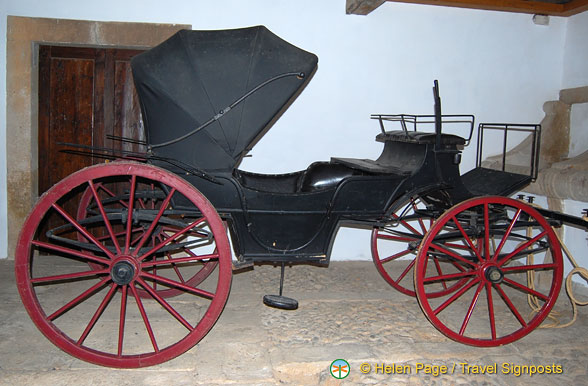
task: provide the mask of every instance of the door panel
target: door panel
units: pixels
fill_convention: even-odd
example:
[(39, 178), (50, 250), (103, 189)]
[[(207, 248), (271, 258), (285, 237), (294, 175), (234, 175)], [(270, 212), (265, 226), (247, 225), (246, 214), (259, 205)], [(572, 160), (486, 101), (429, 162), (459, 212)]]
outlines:
[[(133, 84), (130, 61), (120, 60), (116, 60), (114, 66), (115, 85), (114, 94), (114, 133), (118, 136), (140, 140), (145, 140), (145, 136), (141, 117), (139, 100)], [(132, 143), (122, 142), (121, 145), (123, 150), (134, 151), (140, 151), (144, 150), (141, 146)]]
[(132, 146), (108, 139), (107, 135), (121, 136), (137, 139), (144, 139), (143, 129), (138, 101), (134, 88), (130, 66), (130, 59), (142, 50), (88, 48), (84, 47), (43, 46), (39, 47), (39, 185), (39, 195), (66, 176), (84, 167), (104, 161), (99, 157), (76, 155), (60, 152), (66, 148), (58, 143), (69, 143), (118, 149), (141, 150), (136, 144)]

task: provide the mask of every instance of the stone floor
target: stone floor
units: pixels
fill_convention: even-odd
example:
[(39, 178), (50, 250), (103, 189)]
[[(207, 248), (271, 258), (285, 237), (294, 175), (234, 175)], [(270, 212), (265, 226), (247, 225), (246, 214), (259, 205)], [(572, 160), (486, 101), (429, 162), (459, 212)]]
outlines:
[[(277, 292), (280, 268), (263, 266), (233, 276), (232, 289), (226, 308), (210, 333), (197, 346), (175, 359), (149, 368), (126, 370), (104, 368), (81, 361), (63, 352), (51, 343), (36, 329), (23, 308), (15, 286), (12, 261), (1, 261), (0, 266), (0, 292), (4, 295), (0, 309), (0, 385), (175, 385), (254, 384), (259, 385), (290, 384), (374, 384), (427, 385), (436, 384), (481, 385), (485, 384), (508, 385), (575, 385), (588, 384), (588, 341), (586, 337), (588, 322), (588, 310), (581, 308), (578, 321), (570, 327), (559, 329), (538, 329), (515, 343), (495, 348), (478, 348), (451, 341), (436, 330), (422, 313), (415, 299), (401, 294), (390, 288), (381, 278), (371, 262), (333, 262), (329, 268), (297, 266), (287, 269), (285, 293), (299, 300), (300, 306), (297, 311), (284, 311), (266, 307), (261, 303), (262, 294)], [(517, 366), (561, 366), (561, 374), (516, 375)], [(350, 363), (351, 372), (344, 380), (337, 380), (330, 375), (329, 366), (336, 359), (344, 359)], [(411, 374), (390, 373), (375, 372), (378, 366), (404, 366)], [(570, 309), (563, 295), (556, 306), (567, 316)], [(498, 374), (473, 374), (488, 365), (493, 368), (495, 363)], [(434, 370), (446, 365), (448, 374), (435, 375)], [(512, 369), (509, 374), (502, 374), (504, 369)]]

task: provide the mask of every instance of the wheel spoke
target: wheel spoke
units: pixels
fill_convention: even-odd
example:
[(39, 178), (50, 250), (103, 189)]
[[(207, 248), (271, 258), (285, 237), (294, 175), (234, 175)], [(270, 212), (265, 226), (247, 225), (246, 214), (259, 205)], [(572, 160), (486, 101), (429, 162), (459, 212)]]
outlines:
[(406, 249), (408, 250), (402, 251), (400, 252), (381, 260), (382, 265), (383, 264), (390, 261), (394, 260), (406, 255), (410, 254), (413, 251)]
[(489, 234), (490, 230), (489, 219), (489, 207), (488, 202), (484, 202), (483, 209), (484, 207), (484, 260), (488, 260), (491, 258), (490, 251), (490, 238)]
[(481, 281), (476, 291), (468, 309), (465, 316), (460, 329), (459, 334), (463, 336), (471, 317), (480, 295), (481, 291), (484, 287), (484, 283), (482, 282)]
[(62, 208), (56, 203), (51, 206), (58, 212), (72, 225), (85, 237), (93, 243), (105, 253), (110, 259), (114, 259), (114, 255), (101, 243), (91, 234), (84, 228), (74, 219)]
[[(212, 254), (198, 256), (195, 255), (186, 257), (178, 258), (174, 258), (171, 261), (175, 264), (186, 262), (190, 262), (206, 260), (213, 259), (218, 259), (219, 255), (216, 253)], [(141, 266), (144, 268), (149, 268), (147, 267), (162, 265), (169, 265), (171, 260), (155, 260), (147, 262), (142, 262)], [(191, 251), (187, 250), (185, 251), (191, 254)]]
[(404, 241), (408, 242), (418, 240), (416, 237), (403, 236), (399, 236), (387, 234), (384, 234), (380, 232), (378, 232), (378, 239), (388, 240), (399, 241)]
[(193, 331), (194, 329), (176, 310), (159, 295), (158, 295), (156, 291), (149, 286), (145, 281), (140, 278), (137, 278), (136, 281), (156, 300), (161, 304), (164, 309), (165, 309), (181, 323), (185, 327), (190, 331)]
[(178, 231), (168, 238), (154, 247), (144, 254), (137, 258), (139, 262), (156, 252), (164, 246), (175, 240), (177, 238), (184, 234), (191, 229), (197, 226), (206, 220), (204, 217), (190, 224), (184, 228)]
[(125, 246), (124, 253), (127, 254), (129, 253), (131, 238), (131, 233), (133, 218), (133, 207), (135, 194), (136, 184), (136, 175), (132, 175), (131, 180), (131, 187), (129, 197), (127, 224), (125, 242)]
[(152, 328), (150, 324), (145, 310), (139, 295), (138, 294), (134, 284), (129, 287), (135, 300), (137, 305), (145, 326), (151, 342), (155, 352), (159, 352), (159, 350)]
[(210, 292), (186, 285), (179, 282), (156, 275), (143, 271), (141, 276), (169, 285), (176, 287), (203, 297), (210, 299), (214, 299), (214, 294)]
[[(173, 261), (172, 263), (172, 267), (179, 279), (182, 284), (185, 284), (185, 281), (177, 266)], [(165, 254), (168, 260), (173, 260), (169, 253), (167, 253)], [(154, 274), (156, 274), (155, 270), (156, 266), (154, 268)]]
[(117, 355), (120, 357), (122, 354), (124, 336), (124, 332), (126, 315), (127, 293), (128, 285), (123, 285), (122, 288), (121, 301), (120, 312), (119, 327), (118, 346), (118, 350)]
[(513, 228), (514, 228), (515, 224), (518, 220), (522, 211), (522, 209), (518, 209), (509, 225), (498, 246), (496, 250), (492, 259), (494, 262), (498, 258), (499, 254), (511, 233)]
[(143, 235), (138, 245), (136, 246), (135, 251), (139, 251), (144, 244), (152, 233), (162, 216), (176, 190), (175, 188), (172, 188), (170, 192), (165, 199), (160, 208), (155, 218), (147, 230)]
[[(109, 195), (112, 197), (116, 197), (116, 194), (115, 194), (104, 186), (103, 184), (99, 184), (98, 187), (100, 189), (104, 191)], [(118, 200), (119, 203), (123, 206), (128, 208), (128, 205), (122, 200)]]
[[(185, 284), (185, 281), (179, 270), (177, 266), (174, 262), (170, 261), (173, 260), (173, 259), (169, 252), (165, 252), (165, 256), (171, 264), (172, 268), (180, 280), (181, 283)], [(153, 266), (153, 274), (156, 275), (157, 266)], [(163, 241), (163, 238), (159, 235), (157, 238), (161, 241)]]
[(531, 245), (539, 240), (544, 237), (547, 232), (546, 230), (543, 230), (540, 234), (529, 240), (521, 245), (512, 252), (500, 260), (497, 264), (500, 266), (504, 265), (507, 262), (513, 257), (519, 253), (523, 250), (527, 248)]
[(456, 268), (462, 272), (466, 272), (466, 269), (461, 265), (457, 262), (455, 261), (451, 261), (452, 265)]
[(488, 310), (490, 325), (492, 339), (495, 340), (496, 338), (496, 326), (494, 313), (494, 309), (492, 295), (492, 284), (490, 283), (486, 283), (486, 290), (487, 296)]
[(454, 302), (460, 297), (468, 290), (474, 285), (478, 283), (480, 280), (479, 278), (475, 278), (466, 285), (463, 287), (456, 293), (448, 299), (433, 311), (435, 315), (436, 315), (442, 311)]
[(413, 259), (409, 264), (398, 278), (395, 283), (399, 283), (407, 274), (413, 267), (415, 265), (416, 259)]
[(450, 256), (464, 263), (476, 268), (479, 266), (473, 262), (454, 252), (445, 248), (438, 244), (432, 243), (431, 243), (430, 247)]
[(400, 223), (402, 223), (404, 227), (412, 232), (416, 235), (422, 235), (419, 231), (410, 225), (406, 220), (400, 219), (400, 217), (395, 214), (393, 214), (393, 218), (400, 220)]
[[(420, 227), (422, 231), (422, 235), (426, 234), (427, 230), (421, 217), (417, 217)], [(413, 212), (416, 213), (417, 213), (417, 207), (415, 201), (413, 200), (411, 204), (412, 204)]]
[(105, 277), (99, 282), (94, 285), (76, 297), (56, 311), (47, 317), (48, 320), (52, 321), (84, 300), (91, 295), (96, 291), (102, 287), (108, 280), (109, 282), (110, 277)]
[[(156, 239), (153, 237), (152, 236), (151, 241), (152, 247), (155, 246)], [(153, 266), (152, 269), (153, 274), (157, 274), (157, 266)], [(157, 288), (157, 284), (155, 281), (153, 284), (153, 289), (156, 290)], [(156, 259), (155, 257), (154, 261)]]
[(91, 179), (88, 183), (94, 197), (96, 204), (103, 219), (105, 225), (115, 248), (118, 254), (122, 253), (121, 252), (119, 244), (115, 236), (112, 226), (99, 197), (96, 189)]
[(444, 281), (466, 277), (476, 275), (476, 271), (464, 271), (466, 272), (461, 272), (457, 273), (435, 276), (423, 278), (423, 282), (426, 283), (438, 281)]
[[(102, 236), (96, 237), (97, 240), (101, 242), (110, 238), (110, 235), (104, 235), (106, 236)], [(114, 236), (118, 238), (118, 237), (126, 235), (126, 230), (124, 231), (114, 233)], [(142, 232), (143, 230), (142, 226), (137, 228), (133, 228), (131, 232), (133, 233)], [(131, 242), (131, 246), (139, 240), (139, 237)]]
[(498, 283), (495, 287), (501, 296), (501, 297), (505, 303), (506, 303), (510, 310), (517, 319), (522, 326), (526, 328), (527, 324), (523, 317), (520, 314), (510, 299)]
[(448, 243), (443, 243), (445, 246), (450, 248), (457, 249), (466, 250), (470, 251), (471, 248), (469, 246), (465, 245), (463, 245), (452, 243), (446, 242)]
[[(137, 228), (134, 230), (132, 230), (132, 233), (141, 232), (141, 234), (137, 236), (134, 240), (131, 241), (130, 246), (130, 247), (134, 247), (142, 238), (145, 233), (143, 228)], [(135, 249), (139, 249), (137, 248), (135, 247)]]
[[(155, 209), (155, 204), (156, 200), (154, 197), (150, 200), (151, 202), (151, 209)], [(151, 191), (153, 192), (155, 191), (155, 187), (153, 183), (151, 185)]]
[[(443, 275), (441, 267), (439, 262), (437, 258), (435, 257), (433, 257), (433, 259), (436, 270), (439, 275)], [(443, 288), (446, 289), (447, 289), (447, 286), (445, 281), (443, 281), (442, 284)]]
[(504, 272), (502, 273), (515, 272), (534, 270), (553, 269), (554, 269), (558, 266), (554, 263), (550, 263), (548, 264), (524, 265), (520, 266), (515, 266), (500, 268)]
[(110, 289), (103, 299), (93, 316), (80, 337), (77, 342), (78, 346), (82, 345), (85, 340), (96, 323), (102, 314), (104, 310), (112, 298), (118, 287), (115, 283), (112, 283)]
[(47, 249), (78, 257), (106, 265), (110, 265), (110, 260), (106, 259), (83, 252), (60, 246), (37, 240), (34, 240), (30, 243), (38, 247)]
[(544, 295), (539, 292), (519, 283), (505, 277), (503, 280), (506, 283), (523, 291), (527, 293), (535, 296), (539, 298), (544, 301), (546, 301), (550, 298), (548, 296)]
[(452, 218), (453, 221), (456, 225), (463, 237), (466, 242), (469, 246), (472, 251), (474, 251), (475, 254), (478, 258), (481, 263), (483, 259), (477, 250), (470, 238), (454, 215)]
[(88, 277), (108, 273), (108, 269), (101, 270), (95, 270), (87, 271), (65, 274), (50, 276), (31, 278), (31, 283), (42, 283), (47, 282), (64, 280), (71, 279)]

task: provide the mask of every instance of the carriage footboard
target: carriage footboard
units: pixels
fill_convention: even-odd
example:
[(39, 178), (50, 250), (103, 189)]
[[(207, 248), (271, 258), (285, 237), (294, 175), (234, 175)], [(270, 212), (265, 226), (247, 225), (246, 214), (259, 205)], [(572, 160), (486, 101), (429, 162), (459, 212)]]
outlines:
[(475, 196), (494, 195), (505, 196), (509, 196), (527, 186), (533, 180), (530, 176), (526, 175), (481, 167), (477, 167), (469, 171), (462, 176), (462, 180), (467, 189)]

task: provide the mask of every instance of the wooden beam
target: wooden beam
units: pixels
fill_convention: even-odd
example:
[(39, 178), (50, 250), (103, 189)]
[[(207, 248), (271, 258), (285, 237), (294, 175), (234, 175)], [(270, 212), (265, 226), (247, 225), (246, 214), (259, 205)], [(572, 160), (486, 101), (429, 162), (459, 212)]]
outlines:
[(377, 8), (385, 2), (385, 0), (346, 0), (346, 14), (364, 15), (368, 14)]
[[(512, 12), (520, 13), (537, 14), (560, 16), (564, 16), (564, 5), (560, 4), (542, 2), (538, 1), (520, 0), (387, 0), (389, 1), (420, 4), (444, 6), (475, 9)], [(578, 0), (581, 1), (588, 1), (586, 0)]]
[(588, 0), (573, 0), (568, 3), (564, 4), (564, 10), (562, 14), (559, 16), (570, 16), (581, 13), (585, 11), (588, 11)]
[(386, 1), (408, 3), (454, 7), (487, 10), (534, 14), (539, 14), (566, 17), (581, 13), (588, 10), (588, 0), (572, 0), (568, 3), (562, 4), (551, 3), (543, 1), (527, 0), (346, 0), (346, 14), (367, 15), (381, 5)]

